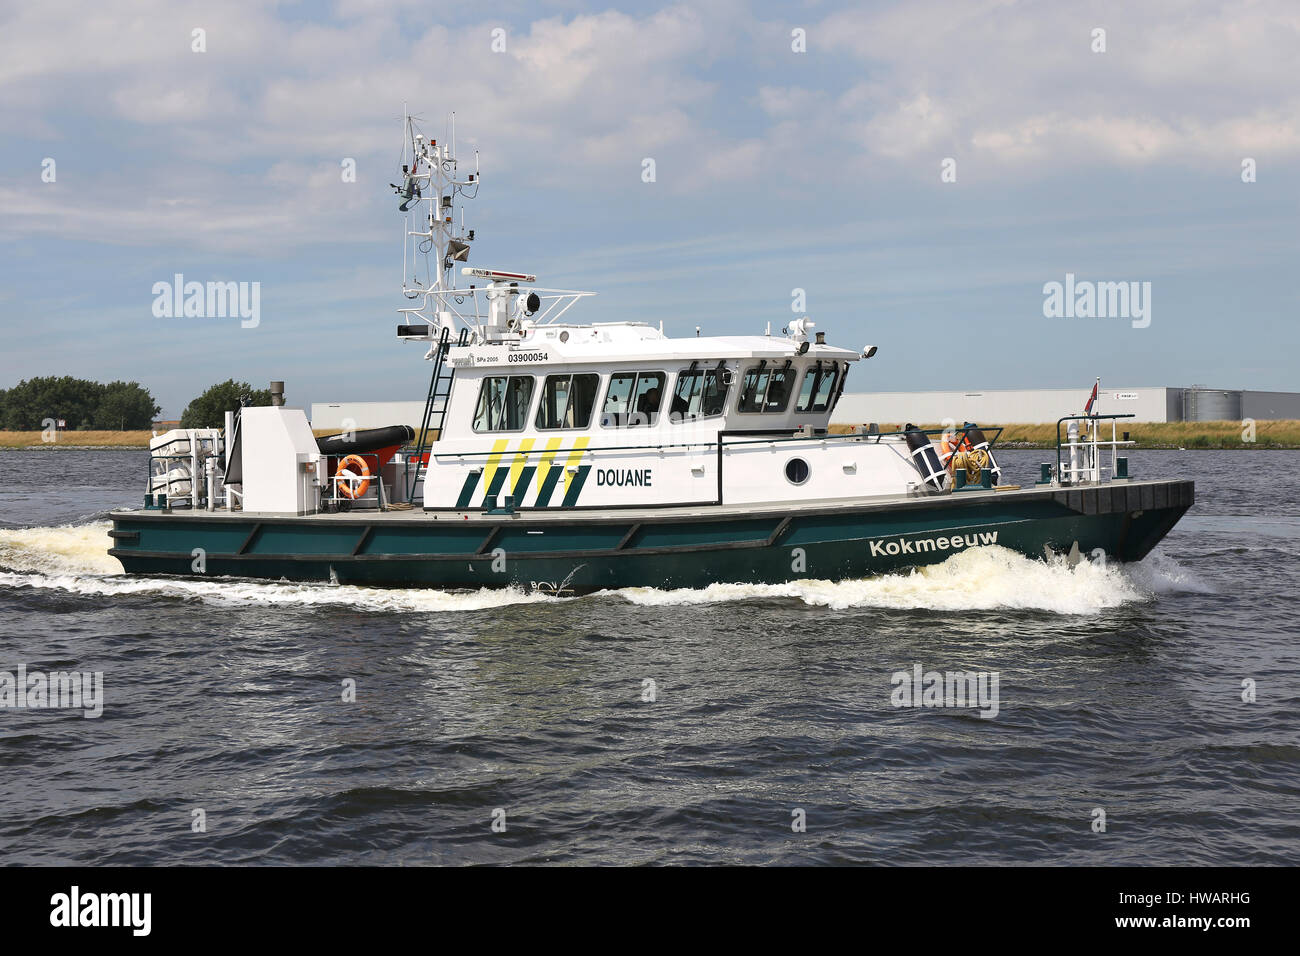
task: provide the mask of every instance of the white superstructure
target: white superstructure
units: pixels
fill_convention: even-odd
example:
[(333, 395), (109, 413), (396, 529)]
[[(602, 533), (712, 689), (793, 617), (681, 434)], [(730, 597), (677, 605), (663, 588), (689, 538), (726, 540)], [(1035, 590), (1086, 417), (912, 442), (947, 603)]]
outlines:
[(827, 430), (852, 364), (876, 351), (829, 346), (807, 317), (797, 318), (776, 335), (673, 338), (645, 323), (610, 321), (578, 324), (573, 306), (593, 293), (539, 287), (530, 273), (462, 266), (456, 285), (454, 264), (467, 261), (474, 232), (465, 228), (458, 202), (478, 195), (479, 172), (462, 176), (452, 148), (422, 135), (408, 117), (403, 183), (394, 185), (409, 216), (404, 293), (413, 303), (403, 309), (399, 337), (431, 343), (426, 357), (437, 362), (429, 394), (435, 397), (439, 374), (448, 376), (445, 404), (429, 402), (438, 439), (430, 448), (421, 494), (425, 510), (489, 507), (530, 508), (737, 504), (895, 495), (921, 489), (921, 478), (902, 435), (828, 439)]

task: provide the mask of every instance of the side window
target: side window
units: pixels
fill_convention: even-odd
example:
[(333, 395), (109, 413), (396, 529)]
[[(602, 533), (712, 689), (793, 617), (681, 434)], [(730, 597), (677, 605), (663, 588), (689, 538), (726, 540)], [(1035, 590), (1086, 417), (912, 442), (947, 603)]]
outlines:
[(527, 422), (534, 382), (532, 376), (492, 376), (484, 379), (480, 391), (472, 428), (478, 432), (522, 430)]
[(628, 416), (631, 395), (636, 379), (636, 373), (614, 373), (610, 378), (603, 409), (601, 425), (612, 427), (622, 425)]
[(838, 383), (829, 399), (828, 409), (834, 410), (843, 393), (850, 367), (849, 362), (844, 362), (840, 364)]
[(673, 421), (680, 421), (719, 416), (724, 412), (729, 388), (726, 380), (727, 372), (714, 368), (704, 370), (698, 369), (682, 371), (678, 374), (669, 415)]
[(838, 365), (833, 362), (824, 364), (819, 362), (808, 369), (805, 373), (796, 408), (797, 412), (826, 412), (830, 406), (839, 374)]
[(795, 379), (795, 371), (789, 367), (769, 367), (761, 364), (747, 370), (744, 376), (738, 408), (739, 412), (766, 412), (777, 413), (784, 412), (787, 407)]
[(579, 374), (573, 377), (567, 427), (585, 429), (590, 427), (599, 389), (600, 379), (599, 374)]
[(662, 404), (666, 376), (660, 372), (628, 372), (612, 374), (602, 415), (602, 425), (609, 427), (629, 427), (655, 424)]
[(795, 379), (795, 370), (789, 367), (779, 369), (774, 369), (769, 382), (763, 411), (773, 413), (783, 413), (787, 408)]
[(584, 429), (589, 427), (599, 384), (599, 376), (595, 374), (549, 375), (545, 380), (535, 426), (541, 430), (564, 429)]
[(744, 376), (738, 408), (739, 412), (759, 412), (762, 408), (771, 371), (764, 366), (760, 365), (747, 370)]
[(675, 422), (690, 419), (698, 416), (703, 378), (703, 371), (692, 370), (679, 372), (677, 378), (670, 410), (670, 419)]
[(705, 417), (715, 417), (724, 414), (728, 398), (731, 378), (731, 373), (729, 369), (722, 368), (706, 371), (701, 406), (701, 414)]

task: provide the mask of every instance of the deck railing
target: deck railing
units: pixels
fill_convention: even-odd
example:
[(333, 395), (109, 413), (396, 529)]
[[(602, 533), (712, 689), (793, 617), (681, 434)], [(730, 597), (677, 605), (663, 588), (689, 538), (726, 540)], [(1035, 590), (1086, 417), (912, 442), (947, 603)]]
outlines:
[[(1098, 483), (1102, 480), (1102, 449), (1109, 446), (1112, 454), (1111, 477), (1128, 477), (1119, 468), (1118, 447), (1136, 445), (1133, 441), (1116, 439), (1116, 423), (1118, 419), (1135, 418), (1134, 412), (1122, 414), (1065, 416), (1057, 420), (1056, 435), (1057, 459), (1057, 475), (1062, 485), (1087, 482)], [(1087, 437), (1081, 441), (1076, 438), (1063, 442), (1061, 432), (1062, 423), (1080, 421), (1089, 423)], [(1108, 419), (1111, 423), (1112, 436), (1108, 442), (1099, 439), (1099, 424)]]

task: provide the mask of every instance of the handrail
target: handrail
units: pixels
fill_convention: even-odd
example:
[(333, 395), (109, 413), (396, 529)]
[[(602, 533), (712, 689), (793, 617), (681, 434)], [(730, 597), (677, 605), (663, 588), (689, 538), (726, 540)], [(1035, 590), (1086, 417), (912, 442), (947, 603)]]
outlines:
[(351, 478), (341, 476), (337, 473), (328, 477), (328, 487), (322, 492), (321, 501), (338, 504), (345, 503), (349, 506), (362, 501), (376, 501), (382, 511), (385, 506), (384, 484), (381, 471), (377, 471), (371, 476), (364, 479), (368, 485), (373, 485), (373, 498), (368, 487), (366, 493), (356, 498), (341, 494), (339, 487), (340, 483), (357, 480), (355, 476)]
[[(1089, 421), (1095, 423), (1104, 420), (1112, 420), (1112, 440), (1108, 442), (1097, 442), (1095, 427), (1093, 431), (1093, 440), (1088, 444), (1097, 445), (1111, 445), (1113, 450), (1120, 442), (1114, 441), (1114, 420), (1136, 417), (1136, 413), (1118, 413), (1109, 415), (1091, 414), (1064, 416), (1056, 421), (1056, 433), (1057, 471), (1058, 477), (1063, 476), (1063, 466), (1061, 432), (1061, 425), (1068, 421)], [(1095, 467), (1100, 468), (1100, 462), (1096, 462)]]
[[(720, 442), (715, 440), (677, 443), (668, 442), (640, 445), (592, 446), (587, 445), (553, 449), (533, 449), (533, 453), (541, 452), (558, 457), (573, 452), (659, 450), (679, 448), (714, 448), (720, 445), (726, 447), (746, 445), (802, 441), (864, 441), (872, 439), (878, 444), (881, 437), (906, 435), (907, 431), (900, 431), (869, 434), (852, 433), (840, 434), (773, 436), (762, 438)], [(914, 429), (924, 434), (964, 434), (975, 428), (994, 433), (989, 442), (990, 446), (994, 445), (1004, 429), (999, 426), (981, 426), (972, 424), (957, 428)], [(434, 459), (445, 459), (515, 454), (518, 450), (494, 452), (488, 449), (481, 451), (430, 453)]]
[[(417, 308), (405, 308), (397, 311), (419, 315), (424, 321), (435, 324), (424, 314), (433, 300), (435, 313), (446, 312), (455, 316), (464, 326), (466, 330), (477, 330), (482, 327), (484, 315), (480, 312), (479, 297), (491, 291), (486, 286), (448, 289), (430, 288), (412, 288), (404, 286), (404, 292), (412, 294), (407, 297), (413, 299), (423, 296), (426, 302)], [(536, 293), (545, 307), (530, 320), (538, 326), (555, 324), (580, 298), (595, 296), (596, 292), (557, 289), (530, 286), (528, 291)], [(473, 313), (456, 307), (469, 299), (473, 304)]]

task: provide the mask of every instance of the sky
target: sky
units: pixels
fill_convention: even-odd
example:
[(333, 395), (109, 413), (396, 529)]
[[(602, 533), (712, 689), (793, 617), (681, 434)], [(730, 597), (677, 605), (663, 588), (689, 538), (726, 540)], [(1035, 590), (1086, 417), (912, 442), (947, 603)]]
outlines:
[[(406, 106), (438, 137), (453, 109), (461, 162), (479, 149), (483, 186), (464, 214), (476, 233), (471, 265), (537, 273), (543, 285), (598, 292), (568, 313), (574, 320), (662, 322), (669, 335), (760, 333), (806, 313), (831, 344), (880, 349), (849, 378), (849, 391), (1055, 386), (1156, 385), (1299, 390), (1297, 313), (1300, 8), (1293, 0), (1082, 2), (914, 0), (898, 3), (438, 3), (97, 0), (96, 4), (0, 0), (0, 389), (37, 374), (140, 381), (170, 416), (218, 380), (285, 381), (288, 403), (423, 399), (429, 371), (421, 346), (397, 340), (404, 222), (388, 184), (397, 180)], [(189, 281), (260, 282), (261, 319), (155, 316), (153, 286), (180, 273)], [(1046, 285), (1075, 282), (1133, 282), (1150, 291), (1147, 319), (1045, 315)]]

